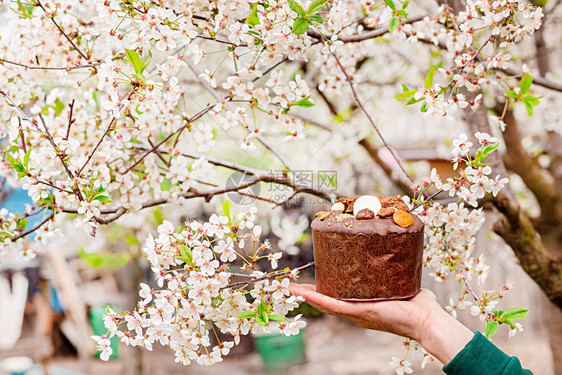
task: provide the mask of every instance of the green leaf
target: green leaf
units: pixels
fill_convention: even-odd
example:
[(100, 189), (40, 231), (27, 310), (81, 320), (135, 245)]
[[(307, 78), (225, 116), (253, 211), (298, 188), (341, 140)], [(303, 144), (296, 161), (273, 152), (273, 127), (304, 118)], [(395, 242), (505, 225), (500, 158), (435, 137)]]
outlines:
[(436, 70), (436, 66), (431, 66), (424, 80), (424, 84), (425, 88), (429, 89), (433, 86), (433, 82), (434, 74)]
[(293, 34), (300, 35), (304, 34), (307, 30), (309, 26), (309, 25), (308, 21), (302, 18), (297, 18), (294, 22), (293, 24), (292, 31)]
[(388, 29), (391, 34), (394, 30), (395, 30), (399, 23), (399, 18), (397, 17), (392, 17), (392, 18), (389, 23)]
[(142, 74), (143, 66), (143, 64), (140, 58), (140, 57), (136, 51), (129, 49), (125, 49), (126, 53), (127, 59), (129, 62), (133, 67), (137, 75), (138, 74)]
[(517, 100), (517, 93), (513, 90), (507, 90), (503, 93), (509, 97), (515, 100)]
[(182, 244), (180, 244), (180, 252), (182, 256), (180, 259), (184, 261), (186, 263), (191, 263), (193, 260), (193, 256), (191, 251), (186, 245)]
[(401, 16), (406, 19), (408, 17), (408, 13), (406, 12), (402, 9), (400, 9), (399, 11), (398, 9), (398, 14)]
[(102, 203), (110, 203), (112, 202), (111, 198), (105, 195), (99, 195), (95, 197), (94, 200), (96, 200)]
[(402, 8), (402, 9), (406, 9), (408, 6), (410, 2), (410, 0), (407, 0), (403, 3)]
[(94, 91), (92, 94), (92, 97), (96, 104), (96, 106), (100, 104), (99, 103), (98, 97), (99, 93), (98, 91)]
[(55, 101), (55, 105), (53, 108), (55, 111), (56, 115), (60, 115), (64, 109), (65, 108), (65, 104), (59, 99), (57, 98)]
[(25, 219), (21, 219), (17, 221), (17, 229), (20, 231), (24, 231), (29, 222), (29, 221)]
[(488, 321), (485, 328), (485, 335), (487, 338), (491, 337), (496, 333), (498, 326), (498, 322), (496, 321)]
[(532, 104), (528, 103), (530, 102), (525, 101), (524, 103), (529, 117), (531, 117), (533, 114), (533, 108)]
[(22, 13), (24, 19), (31, 18), (31, 13), (28, 8), (27, 8), (22, 4), (20, 0), (17, 0), (18, 7), (19, 9)]
[(257, 312), (261, 315), (261, 314), (269, 312), (268, 311), (268, 306), (266, 302), (262, 299), (259, 305), (258, 306)]
[[(268, 325), (268, 321), (265, 320), (267, 319), (262, 316), (264, 315), (258, 315), (260, 316), (256, 316), (255, 319), (256, 323), (257, 323), (261, 325), (267, 326)], [(265, 315), (266, 317), (268, 316), (266, 315)]]
[(262, 312), (261, 316), (265, 322), (267, 326), (268, 323), (269, 325), (269, 314), (265, 311), (263, 312)]
[(539, 97), (536, 97), (530, 94), (527, 95), (523, 97), (523, 102), (527, 102), (533, 106), (536, 106), (540, 104), (540, 102)]
[(222, 205), (223, 213), (224, 216), (228, 217), (229, 221), (229, 223), (230, 225), (232, 221), (231, 218), (231, 204), (230, 200), (225, 200)]
[(9, 152), (6, 152), (6, 159), (8, 163), (9, 163), (12, 168), (15, 168), (16, 163), (19, 163), (19, 161), (14, 158)]
[(27, 169), (19, 160), (14, 158), (9, 152), (6, 152), (6, 158), (11, 167), (17, 172), (18, 176), (18, 180), (27, 175)]
[(425, 100), (422, 104), (422, 105), (420, 109), (421, 112), (425, 112), (427, 109), (427, 103)]
[(409, 91), (404, 91), (404, 92), (397, 95), (396, 94), (396, 98), (399, 102), (400, 101), (407, 98), (411, 97), (418, 91), (414, 90), (407, 90)]
[(392, 10), (396, 10), (396, 6), (392, 0), (384, 0), (384, 1)]
[(499, 143), (496, 143), (496, 144), (485, 146), (480, 147), (478, 150), (475, 158), (477, 162), (480, 162), (486, 159), (486, 157), (499, 147)]
[(257, 14), (257, 3), (253, 3), (251, 7), (252, 10), (250, 14), (246, 19), (246, 22), (249, 26), (254, 27), (259, 24), (260, 24), (259, 18)]
[(26, 170), (27, 169), (28, 169), (30, 155), (32, 150), (30, 146), (24, 157), (24, 161), (23, 164)]
[(521, 319), (526, 317), (529, 311), (528, 309), (520, 308), (510, 308), (504, 313), (503, 317), (506, 319)]
[(409, 105), (417, 103), (425, 99), (423, 98), (425, 97), (418, 98), (420, 99), (416, 99), (413, 97), (411, 98), (410, 98), (406, 104), (407, 105)]
[(235, 318), (242, 319), (254, 318), (258, 316), (257, 315), (255, 311), (251, 310), (248, 310), (244, 311), (235, 316)]
[(307, 14), (302, 6), (297, 3), (296, 1), (292, 0), (288, 0), (289, 5), (291, 9), (297, 13), (300, 17), (306, 17), (307, 15)]
[(300, 100), (294, 103), (295, 106), (299, 106), (304, 108), (308, 108), (314, 106), (315, 104), (310, 101), (310, 96), (307, 96), (307, 97)]
[(269, 315), (269, 319), (271, 320), (280, 321), (285, 321), (286, 319), (285, 317), (279, 314), (274, 313), (270, 313)]
[(173, 185), (172, 184), (170, 179), (166, 178), (160, 183), (160, 187), (162, 191), (170, 191)]
[(328, 1), (329, 0), (314, 0), (309, 6), (307, 12), (308, 15), (310, 15), (314, 13), (323, 7)]
[(520, 94), (526, 94), (529, 90), (532, 83), (532, 78), (530, 74), (528, 73), (526, 73), (522, 78), (520, 82)]
[(320, 15), (316, 14), (314, 14), (309, 16), (309, 21), (314, 22), (316, 22), (320, 24), (323, 24), (323, 19)]
[(511, 320), (507, 319), (503, 321), (502, 322), (506, 324), (507, 324), (511, 327), (515, 329), (519, 330), (515, 323), (514, 324)]

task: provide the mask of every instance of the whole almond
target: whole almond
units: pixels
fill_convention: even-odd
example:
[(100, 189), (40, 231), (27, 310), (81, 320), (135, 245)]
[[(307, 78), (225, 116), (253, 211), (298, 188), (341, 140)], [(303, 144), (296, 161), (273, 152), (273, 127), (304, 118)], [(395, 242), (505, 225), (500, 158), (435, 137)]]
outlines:
[(345, 209), (345, 205), (341, 202), (336, 202), (338, 203), (334, 203), (331, 208), (331, 211), (342, 211), (342, 213)]

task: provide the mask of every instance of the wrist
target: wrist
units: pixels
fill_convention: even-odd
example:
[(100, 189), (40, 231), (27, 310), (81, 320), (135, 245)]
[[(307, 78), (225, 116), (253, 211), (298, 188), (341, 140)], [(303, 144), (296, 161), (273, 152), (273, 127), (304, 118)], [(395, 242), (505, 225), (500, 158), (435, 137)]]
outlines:
[(444, 365), (451, 361), (468, 343), (475, 334), (436, 304), (436, 307), (432, 309), (427, 317), (419, 328), (415, 338), (422, 346), (427, 351), (441, 361)]

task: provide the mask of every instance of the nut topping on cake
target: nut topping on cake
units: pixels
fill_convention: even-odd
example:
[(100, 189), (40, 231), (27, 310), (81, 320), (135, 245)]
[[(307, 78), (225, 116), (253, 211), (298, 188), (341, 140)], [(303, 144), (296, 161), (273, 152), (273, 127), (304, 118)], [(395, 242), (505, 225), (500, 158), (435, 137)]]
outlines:
[(329, 215), (330, 217), (331, 211), (321, 211), (319, 212), (318, 212), (314, 215), (317, 217), (321, 220), (325, 220)]
[(378, 212), (382, 207), (380, 200), (376, 196), (364, 195), (359, 197), (358, 197), (356, 201), (354, 202), (353, 211), (354, 214), (357, 215), (359, 211), (366, 208), (370, 210), (374, 213)]
[(356, 196), (358, 197), (340, 198), (336, 200), (336, 203), (340, 203), (344, 204), (345, 208), (343, 211), (345, 213), (353, 213), (353, 209), (354, 203), (360, 196)]
[(374, 218), (375, 217), (375, 213), (371, 210), (367, 208), (363, 208), (365, 209), (362, 209), (357, 213), (356, 218), (358, 220), (369, 220)]
[(342, 211), (342, 213), (345, 209), (345, 207), (344, 203), (340, 202), (338, 202), (333, 204), (330, 210), (333, 211)]
[(392, 216), (397, 209), (393, 207), (385, 207), (387, 208), (382, 208), (378, 211), (377, 215), (380, 217), (387, 217)]
[(396, 210), (393, 215), (393, 221), (398, 225), (404, 228), (408, 227), (414, 223), (414, 219), (413, 218), (408, 212), (401, 210)]

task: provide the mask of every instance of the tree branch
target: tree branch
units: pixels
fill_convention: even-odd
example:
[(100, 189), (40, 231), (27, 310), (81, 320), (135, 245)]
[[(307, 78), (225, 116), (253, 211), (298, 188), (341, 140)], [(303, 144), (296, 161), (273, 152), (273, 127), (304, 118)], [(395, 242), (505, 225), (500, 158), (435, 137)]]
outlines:
[[(40, 0), (36, 0), (37, 4), (45, 13), (48, 16), (59, 31), (72, 46), (85, 60), (90, 61), (86, 54), (83, 53), (80, 49), (74, 42), (64, 31), (56, 21), (54, 18), (54, 15), (50, 15), (47, 13), (49, 13), (42, 4)], [(93, 68), (97, 70), (95, 67)]]
[(32, 70), (50, 70), (65, 71), (69, 71), (78, 69), (91, 68), (95, 68), (104, 62), (99, 62), (88, 64), (79, 65), (63, 67), (56, 67), (36, 66), (32, 66), (19, 63), (4, 59), (0, 59), (0, 63), (4, 63), (13, 65), (21, 67)]
[(314, 267), (315, 263), (310, 261), (309, 263), (300, 267), (296, 268), (291, 271), (284, 271), (276, 273), (267, 273), (260, 277), (246, 281), (232, 283), (220, 289), (243, 288), (247, 286), (263, 280), (276, 278), (285, 276), (295, 272), (298, 273), (303, 271), (309, 268)]
[[(116, 119), (115, 115), (110, 122), (107, 128), (90, 154), (85, 162), (82, 166), (77, 172), (77, 175), (80, 176), (82, 172), (88, 164), (99, 147), (108, 133), (112, 130), (113, 124)], [(132, 96), (135, 91), (136, 87), (133, 87), (126, 96), (127, 101), (131, 96)], [(123, 102), (122, 104), (121, 102), (119, 110), (123, 107)]]
[(22, 232), (14, 237), (11, 238), (12, 241), (15, 241), (28, 235), (34, 232), (40, 228), (46, 223), (54, 218), (55, 214), (53, 211), (52, 213), (41, 222), (34, 227), (26, 231)]
[(402, 180), (393, 175), (392, 170), (381, 158), (378, 153), (377, 149), (366, 137), (358, 142), (364, 149), (374, 162), (382, 169), (385, 174), (392, 182), (396, 186), (405, 194), (413, 198), (413, 192), (409, 185)]
[[(506, 126), (503, 136), (506, 146), (506, 151), (503, 158), (507, 168), (518, 174), (524, 181), (526, 186), (532, 191), (540, 206), (541, 214), (539, 221), (535, 223), (540, 232), (545, 235), (544, 230), (554, 231), (558, 236), (562, 235), (559, 229), (562, 222), (562, 200), (560, 188), (557, 184), (553, 176), (546, 170), (541, 167), (536, 159), (530, 156), (522, 146), (522, 137), (519, 132), (517, 122), (512, 111), (508, 109), (505, 113), (504, 120)], [(496, 106), (496, 112), (501, 105), (503, 109), (503, 102)]]
[(504, 240), (513, 250), (519, 260), (522, 267), (533, 279), (540, 287), (551, 301), (562, 310), (562, 265), (561, 261), (548, 252), (541, 240), (540, 236), (534, 228), (531, 219), (525, 214), (521, 210), (518, 204), (504, 195), (500, 193), (493, 203), (497, 209), (502, 215), (501, 219), (494, 224), (494, 231), (501, 236)]

